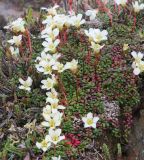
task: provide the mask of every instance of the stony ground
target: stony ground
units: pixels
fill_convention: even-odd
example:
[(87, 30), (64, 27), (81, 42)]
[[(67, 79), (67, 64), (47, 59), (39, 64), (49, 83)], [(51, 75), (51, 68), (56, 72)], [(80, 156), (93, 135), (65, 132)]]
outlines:
[(143, 160), (144, 156), (144, 110), (141, 110), (140, 113), (139, 117), (136, 117), (134, 121), (134, 126), (132, 132), (132, 133), (129, 143), (130, 146), (130, 150), (129, 154), (130, 152), (129, 160)]
[[(49, 1), (46, 2), (42, 0), (43, 1), (39, 1), (31, 0), (27, 1), (25, 0), (25, 3), (20, 0), (1, 0), (0, 3), (0, 26), (6, 25), (4, 21), (8, 21), (19, 17), (23, 15), (26, 10), (26, 8), (30, 7), (34, 8), (34, 9), (39, 11), (40, 7), (43, 6), (47, 7), (51, 4), (50, 3)], [(36, 11), (35, 14), (37, 13)]]

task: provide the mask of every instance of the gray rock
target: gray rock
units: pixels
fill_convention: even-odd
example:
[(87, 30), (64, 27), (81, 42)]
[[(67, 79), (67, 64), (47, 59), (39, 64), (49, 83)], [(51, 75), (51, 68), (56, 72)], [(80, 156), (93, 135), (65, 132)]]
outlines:
[(2, 29), (7, 23), (7, 22), (4, 16), (2, 15), (0, 15), (0, 30), (2, 30)]

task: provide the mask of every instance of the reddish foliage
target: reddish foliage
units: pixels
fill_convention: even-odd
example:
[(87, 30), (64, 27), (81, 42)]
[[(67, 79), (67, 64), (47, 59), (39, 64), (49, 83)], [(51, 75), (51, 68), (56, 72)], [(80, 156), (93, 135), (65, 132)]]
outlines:
[(98, 9), (102, 12), (106, 13), (109, 17), (110, 19), (110, 23), (112, 26), (112, 18), (113, 20), (112, 14), (109, 8), (106, 7), (107, 2), (103, 2), (100, 0), (96, 0), (97, 6), (98, 4)]
[[(76, 146), (80, 145), (80, 141), (76, 138), (74, 134), (70, 134), (70, 133), (66, 135), (65, 138), (67, 141), (66, 143), (67, 145), (71, 145), (73, 147), (78, 147)], [(79, 135), (78, 134), (78, 136), (79, 136)]]

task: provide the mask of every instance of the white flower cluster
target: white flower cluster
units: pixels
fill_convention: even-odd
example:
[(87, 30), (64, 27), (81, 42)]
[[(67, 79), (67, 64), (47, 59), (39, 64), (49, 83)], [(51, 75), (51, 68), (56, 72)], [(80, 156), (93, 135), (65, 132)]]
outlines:
[(53, 145), (57, 145), (61, 140), (65, 139), (65, 136), (61, 136), (62, 130), (59, 128), (61, 124), (62, 120), (63, 112), (62, 112), (66, 107), (62, 105), (60, 105), (58, 92), (55, 90), (55, 86), (58, 82), (57, 79), (60, 73), (61, 73), (68, 69), (75, 73), (77, 70), (78, 61), (74, 59), (70, 62), (68, 62), (64, 64), (60, 62), (61, 55), (58, 51), (59, 43), (60, 45), (59, 33), (65, 31), (71, 26), (75, 26), (77, 28), (81, 27), (79, 26), (84, 23), (84, 20), (82, 19), (82, 15), (80, 14), (76, 16), (72, 16), (61, 14), (57, 14), (56, 7), (57, 9), (56, 5), (55, 7), (49, 9), (43, 8), (44, 9), (48, 12), (48, 15), (44, 21), (42, 22), (45, 26), (45, 27), (41, 32), (41, 38), (45, 40), (43, 42), (42, 44), (44, 48), (40, 56), (36, 58), (36, 68), (39, 73), (44, 73), (42, 74), (47, 76), (47, 78), (46, 79), (41, 81), (42, 85), (41, 88), (45, 90), (47, 90), (46, 96), (47, 96), (46, 100), (46, 104), (47, 104), (43, 109), (42, 115), (43, 115), (44, 120), (41, 124), (42, 126), (47, 127), (49, 128), (49, 132), (48, 134), (42, 142), (37, 142), (36, 145), (39, 149), (41, 149), (45, 152)]
[(133, 56), (134, 60), (134, 62), (132, 64), (132, 68), (134, 69), (133, 73), (136, 75), (138, 75), (142, 72), (144, 71), (144, 61), (142, 59), (144, 56), (144, 54), (140, 52), (136, 53), (138, 52), (133, 51), (131, 54)]
[[(66, 138), (62, 134), (61, 136), (62, 130), (58, 127), (60, 127), (62, 121), (63, 111), (66, 107), (60, 104), (59, 99), (59, 95), (55, 88), (56, 84), (59, 84), (57, 79), (60, 73), (64, 72), (65, 70), (69, 70), (73, 73), (76, 73), (78, 68), (78, 61), (74, 59), (70, 62), (66, 62), (65, 64), (61, 63), (60, 60), (62, 56), (58, 51), (59, 44), (61, 43), (60, 34), (66, 32), (70, 27), (74, 27), (80, 29), (81, 25), (85, 23), (85, 19), (82, 19), (82, 14), (74, 15), (76, 14), (67, 15), (61, 14), (57, 14), (57, 10), (58, 6), (53, 6), (55, 7), (48, 9), (43, 7), (48, 13), (48, 15), (44, 21), (42, 22), (45, 27), (41, 32), (41, 38), (44, 39), (42, 45), (44, 48), (40, 55), (36, 59), (36, 64), (35, 66), (38, 72), (43, 74), (47, 78), (41, 81), (42, 85), (41, 88), (47, 91), (46, 96), (46, 105), (43, 109), (42, 115), (44, 120), (41, 125), (49, 128), (48, 133), (45, 137), (41, 142), (37, 142), (36, 145), (39, 149), (41, 149), (45, 152), (50, 148)], [(17, 20), (13, 22), (8, 26), (4, 28), (9, 29), (17, 35), (15, 36), (7, 42), (16, 47), (15, 49), (12, 45), (10, 48), (11, 52), (15, 55), (19, 53), (19, 48), (22, 42), (22, 34), (26, 31), (25, 26), (25, 22), (22, 18), (18, 18)], [(92, 28), (88, 30), (90, 31), (85, 30), (85, 34), (88, 36), (91, 43), (91, 49), (92, 47), (97, 54), (103, 46), (98, 45), (103, 41), (107, 39), (108, 34), (106, 30), (102, 31)], [(85, 124), (85, 127), (91, 127), (96, 128), (96, 124), (99, 119), (98, 117), (93, 117), (93, 113), (88, 113), (86, 117), (81, 118)], [(28, 91), (31, 91), (31, 86), (33, 81), (30, 76), (25, 80), (19, 78), (20, 85), (19, 88), (20, 89)], [(89, 16), (93, 16), (89, 19), (94, 19), (96, 12), (90, 14), (87, 12)], [(61, 156), (57, 157), (52, 157), (52, 159), (56, 159), (60, 160)], [(18, 33), (22, 33), (19, 36)]]
[(90, 20), (94, 20), (95, 19), (98, 12), (98, 9), (90, 9), (92, 10), (88, 10), (85, 12), (86, 16), (88, 16)]
[(14, 21), (9, 25), (4, 27), (5, 29), (9, 29), (14, 32), (17, 33), (19, 32), (24, 33), (25, 32), (25, 28), (24, 24), (25, 26), (25, 22), (22, 18), (18, 18), (18, 19)]
[[(50, 14), (50, 11), (47, 17), (43, 22), (43, 25), (44, 23), (46, 25), (46, 29), (42, 31), (44, 32), (41, 34), (45, 34), (47, 32), (46, 30), (50, 27), (51, 29), (58, 28), (60, 31), (64, 29), (65, 28), (70, 28), (68, 27), (73, 26), (77, 28), (78, 28), (86, 22), (84, 21), (86, 20), (82, 19), (82, 14), (75, 15), (71, 15), (57, 14), (57, 12), (53, 11), (56, 14)], [(52, 9), (51, 7), (51, 11), (52, 13)], [(54, 9), (55, 11), (55, 6)]]
[(128, 1), (129, 0), (115, 0), (115, 3), (118, 5), (122, 5), (120, 6), (125, 7)]
[(4, 27), (5, 29), (9, 29), (10, 30), (15, 34), (17, 35), (15, 36), (13, 36), (13, 38), (9, 40), (8, 39), (8, 44), (9, 42), (12, 46), (9, 47), (10, 53), (14, 56), (18, 56), (19, 52), (19, 48), (21, 44), (22, 39), (22, 35), (20, 34), (19, 36), (18, 33), (24, 33), (25, 31), (25, 22), (22, 18), (18, 18), (18, 19), (14, 21), (9, 25)]
[(108, 32), (106, 30), (100, 31), (100, 29), (98, 29), (90, 28), (89, 30), (85, 30), (86, 37), (87, 35), (89, 38), (90, 44), (91, 42), (91, 47), (97, 55), (100, 51), (104, 46), (105, 45), (100, 45), (101, 42), (107, 40), (108, 38), (107, 39)]
[[(14, 21), (9, 25), (4, 27), (4, 28), (9, 30), (13, 32), (12, 33), (17, 35), (18, 36), (13, 36), (13, 38), (7, 41), (8, 43), (12, 45), (12, 46), (9, 47), (10, 52), (13, 56), (17, 57), (19, 54), (19, 48), (22, 42), (22, 34), (26, 31), (25, 26), (25, 22), (22, 18), (18, 18), (18, 19)], [(19, 89), (25, 90), (27, 91), (31, 91), (31, 86), (33, 81), (30, 76), (29, 78), (28, 76), (27, 80), (22, 80), (24, 79), (19, 78), (19, 81), (21, 85), (20, 84)], [(22, 33), (19, 35), (17, 34)]]
[[(132, 6), (135, 13), (139, 13), (140, 11), (144, 9), (144, 3), (143, 3), (139, 0), (137, 1), (132, 2)], [(125, 7), (127, 5), (128, 1), (129, 0), (115, 0), (115, 3), (118, 5), (122, 5), (120, 6)]]
[(28, 76), (27, 80), (24, 80), (20, 78), (19, 77), (19, 81), (21, 85), (20, 84), (19, 89), (26, 90), (27, 91), (31, 91), (31, 86), (33, 81), (30, 76), (29, 78)]
[(144, 9), (144, 3), (140, 3), (142, 2), (140, 0), (138, 1), (132, 2), (133, 8), (135, 13), (139, 13), (140, 11)]

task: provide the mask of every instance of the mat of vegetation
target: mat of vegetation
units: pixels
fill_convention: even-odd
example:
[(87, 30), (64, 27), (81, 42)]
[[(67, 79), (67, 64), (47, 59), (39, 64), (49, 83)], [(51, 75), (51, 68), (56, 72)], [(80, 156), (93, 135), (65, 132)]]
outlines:
[[(62, 54), (62, 61), (64, 64), (74, 59), (78, 59), (78, 70), (76, 74), (66, 71), (59, 75), (59, 86), (56, 87), (59, 92), (60, 104), (67, 105), (62, 122), (61, 127), (62, 131), (65, 136), (65, 140), (60, 142), (55, 149), (51, 149), (44, 153), (36, 147), (36, 142), (41, 141), (48, 129), (41, 126), (43, 119), (41, 114), (46, 101), (45, 91), (40, 88), (42, 79), (44, 79), (44, 75), (37, 73), (35, 65), (36, 61), (36, 57), (40, 55), (43, 49), (42, 40), (39, 35), (43, 27), (41, 22), (45, 15), (41, 14), (38, 20), (32, 18), (30, 10), (24, 18), (27, 24), (30, 34), (32, 50), (32, 54), (29, 58), (29, 48), (27, 44), (27, 37), (23, 37), (23, 43), (22, 53), (19, 58), (13, 58), (8, 49), (7, 41), (11, 36), (11, 32), (6, 32), (1, 45), (0, 56), (0, 159), (4, 160), (37, 159), (47, 160), (54, 156), (60, 156), (66, 160), (79, 160), (84, 159), (99, 160), (104, 159), (109, 160), (122, 159), (122, 156), (126, 156), (129, 137), (133, 123), (133, 111), (138, 105), (140, 100), (139, 89), (142, 79), (134, 75), (132, 66), (133, 58), (130, 52), (135, 51), (144, 52), (144, 26), (143, 24), (144, 16), (143, 12), (137, 16), (136, 28), (132, 32), (133, 24), (133, 17), (126, 8), (124, 11), (114, 13), (112, 27), (109, 22), (109, 18), (106, 13), (102, 13), (98, 14), (98, 18), (104, 22), (98, 29), (108, 31), (108, 39), (105, 44), (100, 53), (95, 55), (89, 48), (89, 39), (83, 34), (84, 30), (90, 27), (95, 27), (95, 24), (84, 24), (83, 29), (77, 30), (73, 27), (69, 28), (67, 32), (67, 37), (62, 37), (61, 42), (58, 48), (58, 52)], [(100, 118), (95, 129), (91, 128), (85, 128), (82, 119), (88, 112), (92, 112)], [(27, 92), (18, 88), (19, 84), (19, 77), (23, 78), (31, 76), (33, 83), (31, 92)]]

